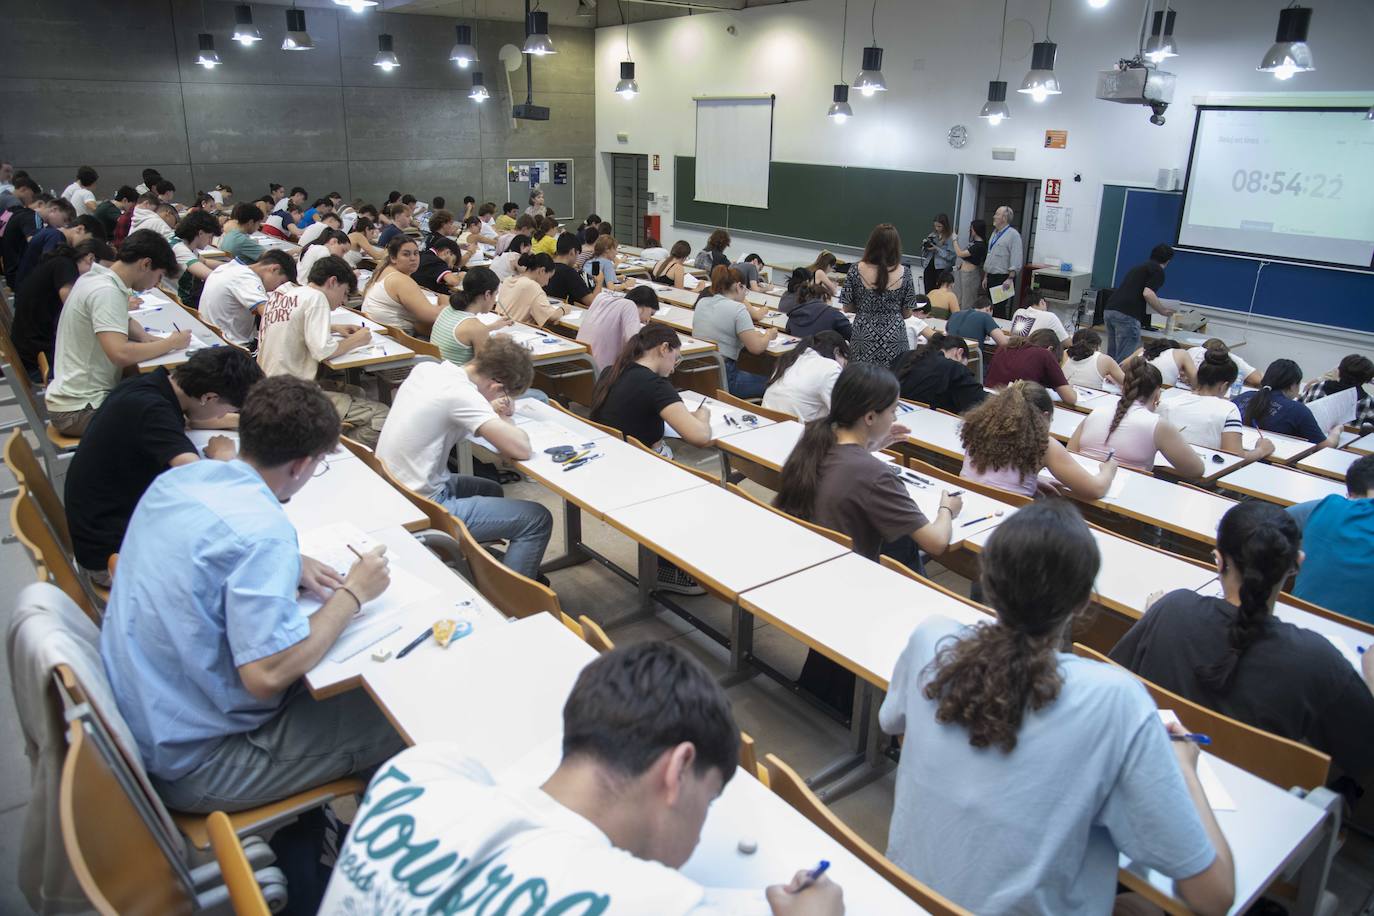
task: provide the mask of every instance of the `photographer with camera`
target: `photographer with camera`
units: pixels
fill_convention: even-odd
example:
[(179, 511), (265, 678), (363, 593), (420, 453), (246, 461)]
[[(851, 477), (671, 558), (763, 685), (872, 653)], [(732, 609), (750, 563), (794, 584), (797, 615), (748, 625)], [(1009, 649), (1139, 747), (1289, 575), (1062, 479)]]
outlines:
[(937, 279), (942, 271), (953, 270), (957, 259), (951, 221), (947, 214), (941, 213), (936, 216), (933, 222), (933, 231), (922, 240), (922, 250), (926, 260), (923, 275), (924, 290), (927, 294), (938, 286)]

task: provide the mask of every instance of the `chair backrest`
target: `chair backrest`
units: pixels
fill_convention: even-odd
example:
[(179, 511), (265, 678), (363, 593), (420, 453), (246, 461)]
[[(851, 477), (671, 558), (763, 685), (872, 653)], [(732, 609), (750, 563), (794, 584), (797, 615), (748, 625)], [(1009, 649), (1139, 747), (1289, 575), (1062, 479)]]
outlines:
[(701, 479), (713, 485), (718, 485), (722, 482), (714, 475), (694, 467), (667, 457), (646, 446), (636, 438), (632, 436), (627, 436), (626, 440), (629, 444)]
[(727, 390), (717, 389), (713, 397), (718, 401), (751, 413), (776, 421), (782, 421), (786, 420), (799, 421), (798, 417), (788, 413), (764, 407), (731, 395)]
[(1034, 501), (1032, 497), (1006, 490), (962, 477), (915, 458), (906, 457), (906, 466), (917, 473), (943, 481), (964, 490), (973, 491), (1005, 503), (1018, 507), (1024, 506)]
[(25, 487), (36, 502), (63, 548), (69, 554), (73, 551), (72, 542), (63, 505), (52, 483), (21, 430), (16, 429), (11, 434), (4, 447), (4, 460), (19, 484)]
[(607, 635), (602, 627), (587, 615), (582, 615), (577, 619), (582, 629), (582, 638), (590, 645), (600, 653), (605, 653), (614, 649), (614, 643)]
[(74, 718), (70, 723), (68, 748), (63, 766), (59, 792), (59, 812), (64, 845), (75, 876), (94, 908), (107, 916), (136, 913), (191, 913), (196, 901), (125, 791), (99, 748), (96, 728), (89, 715)]
[(764, 765), (768, 773), (768, 784), (772, 791), (833, 839), (886, 879), (890, 883), (928, 912), (937, 916), (957, 916), (968, 912), (904, 872), (834, 815), (806, 784), (803, 778), (775, 755), (770, 754), (765, 757)]
[(14, 534), (29, 553), (36, 569), (38, 581), (52, 581), (99, 626), (102, 615), (85, 589), (74, 564), (57, 540), (56, 536), (44, 520), (42, 512), (25, 486), (20, 486), (11, 506), (11, 523)]
[(749, 775), (755, 777), (765, 786), (769, 786), (769, 774), (767, 769), (758, 763), (756, 741), (746, 732), (740, 731), (739, 764)]
[(554, 400), (548, 402), (550, 407), (615, 438), (624, 441), (626, 437), (623, 432), (613, 427), (595, 421), (587, 417), (582, 416), (564, 407)]
[(842, 533), (793, 516), (767, 503), (735, 484), (727, 482), (726, 487), (733, 493), (796, 523), (816, 533), (828, 538), (852, 550), (853, 542), (851, 537)]
[(577, 637), (585, 641), (585, 631), (583, 625), (565, 612), (560, 612), (558, 616), (561, 623)]
[(395, 478), (386, 466), (371, 449), (347, 437), (340, 437), (341, 444), (372, 470), (384, 479), (400, 493), (425, 514), (431, 527), (444, 533), (458, 541), (458, 535), (454, 519), (443, 506), (411, 490)]
[(256, 879), (251, 865), (229, 817), (223, 812), (218, 811), (210, 814), (207, 820), (207, 827), (213, 851), (229, 894), (230, 902), (235, 916), (270, 916), (271, 911)]
[(25, 410), (25, 415), (31, 418), (35, 413), (41, 416), (38, 407), (39, 403), (31, 380), (23, 367), (23, 363), (10, 335), (8, 328), (0, 327), (0, 356), (8, 368), (6, 374), (16, 392), (17, 397), (26, 399), (33, 411)]
[(473, 581), (479, 592), (507, 617), (524, 618), (542, 612), (548, 612), (560, 619), (563, 612), (557, 595), (552, 589), (505, 566), (483, 548), (461, 522), (454, 519), (460, 549), (472, 573)]
[[(1226, 716), (1136, 676), (1147, 689), (1159, 708), (1173, 710), (1190, 731), (1206, 734), (1211, 738), (1208, 752), (1286, 790), (1296, 786), (1307, 790), (1326, 784), (1330, 767), (1330, 757), (1307, 745), (1281, 737)], [(1081, 657), (1112, 665), (1117, 664), (1106, 656), (1082, 644), (1074, 643), (1074, 652)]]
[(985, 614), (995, 616), (993, 611), (989, 607), (960, 594), (918, 573), (896, 560), (883, 554), (879, 559), (879, 564), (959, 601)]
[(443, 356), (436, 344), (415, 337), (398, 328), (389, 328), (388, 336), (419, 354), (431, 357), (437, 360), (443, 360)]

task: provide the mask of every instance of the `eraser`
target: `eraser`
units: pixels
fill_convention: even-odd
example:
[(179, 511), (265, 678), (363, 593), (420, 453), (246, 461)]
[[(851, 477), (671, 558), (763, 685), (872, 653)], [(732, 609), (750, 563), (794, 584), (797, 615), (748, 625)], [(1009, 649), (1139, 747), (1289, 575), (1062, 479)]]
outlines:
[(742, 838), (738, 844), (738, 849), (740, 853), (747, 855), (752, 855), (757, 851), (758, 845), (757, 841), (752, 838)]
[(384, 662), (392, 657), (392, 651), (388, 649), (379, 649), (372, 652), (371, 656), (374, 661), (379, 662)]

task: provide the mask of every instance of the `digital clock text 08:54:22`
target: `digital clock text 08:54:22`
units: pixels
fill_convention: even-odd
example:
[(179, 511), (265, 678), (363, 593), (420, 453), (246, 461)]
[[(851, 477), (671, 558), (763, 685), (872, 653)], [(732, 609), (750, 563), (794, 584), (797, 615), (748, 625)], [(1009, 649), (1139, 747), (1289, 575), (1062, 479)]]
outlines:
[(1339, 199), (1344, 179), (1339, 175), (1331, 176), (1321, 173), (1310, 173), (1279, 171), (1272, 172), (1240, 169), (1232, 175), (1232, 191), (1255, 194), (1266, 193), (1277, 196), (1286, 193), (1296, 196), (1318, 199)]

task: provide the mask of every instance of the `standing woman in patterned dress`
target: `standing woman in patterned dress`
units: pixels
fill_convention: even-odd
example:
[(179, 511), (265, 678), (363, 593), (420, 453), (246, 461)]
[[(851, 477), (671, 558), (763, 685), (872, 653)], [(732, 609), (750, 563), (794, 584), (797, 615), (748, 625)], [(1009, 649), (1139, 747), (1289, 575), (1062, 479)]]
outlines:
[(899, 355), (909, 349), (904, 323), (917, 296), (910, 268), (901, 263), (901, 237), (893, 225), (884, 223), (875, 227), (865, 247), (861, 260), (850, 268), (840, 292), (840, 302), (844, 309), (855, 314), (850, 361), (874, 363), (887, 367)]

